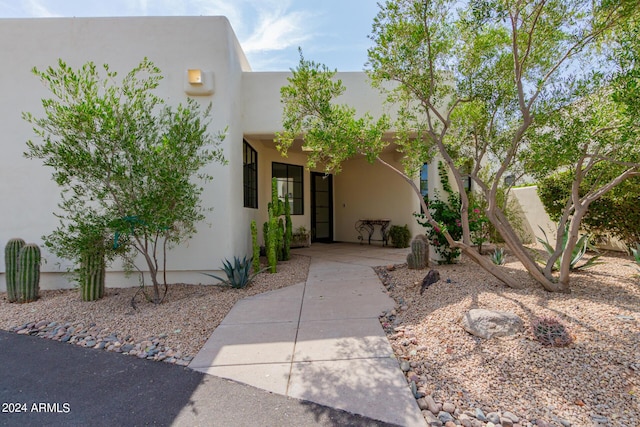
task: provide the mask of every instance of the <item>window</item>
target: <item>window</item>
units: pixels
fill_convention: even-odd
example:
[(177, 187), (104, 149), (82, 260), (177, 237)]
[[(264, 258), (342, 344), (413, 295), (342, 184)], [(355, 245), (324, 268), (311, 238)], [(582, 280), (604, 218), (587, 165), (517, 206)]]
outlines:
[(246, 140), (243, 140), (243, 183), (244, 203), (244, 207), (251, 208), (258, 208), (258, 188), (257, 153)]
[(272, 165), (272, 177), (277, 178), (277, 190), (279, 199), (283, 201), (285, 200), (285, 195), (288, 194), (291, 208), (291, 214), (298, 215), (303, 215), (303, 167), (301, 166), (273, 162)]
[(428, 164), (426, 163), (421, 167), (420, 172), (420, 190), (423, 198), (426, 200), (428, 195)]

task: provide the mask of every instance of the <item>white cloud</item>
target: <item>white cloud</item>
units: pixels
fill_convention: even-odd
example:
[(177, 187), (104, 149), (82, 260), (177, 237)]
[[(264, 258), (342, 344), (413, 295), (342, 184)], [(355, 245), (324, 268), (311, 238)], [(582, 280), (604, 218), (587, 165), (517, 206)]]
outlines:
[(297, 46), (302, 42), (310, 38), (309, 24), (311, 16), (309, 12), (291, 10), (291, 2), (284, 0), (194, 0), (194, 4), (202, 15), (222, 15), (227, 17), (237, 34), (244, 51), (248, 54), (254, 52), (277, 51)]
[(303, 12), (291, 12), (283, 13), (282, 11), (268, 12), (261, 11), (257, 25), (251, 35), (241, 43), (246, 52), (277, 50), (285, 49), (292, 46), (296, 46), (310, 37), (303, 27), (306, 20), (306, 14)]
[(24, 8), (28, 16), (39, 17), (60, 17), (61, 15), (52, 12), (39, 1), (37, 0), (28, 0), (24, 6)]

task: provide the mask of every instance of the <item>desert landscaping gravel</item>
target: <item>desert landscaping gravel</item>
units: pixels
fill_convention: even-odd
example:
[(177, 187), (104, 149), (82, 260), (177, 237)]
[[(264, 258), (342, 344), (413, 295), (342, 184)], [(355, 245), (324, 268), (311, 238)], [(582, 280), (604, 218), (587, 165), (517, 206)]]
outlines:
[[(516, 415), (518, 422), (514, 425), (593, 426), (604, 425), (634, 427), (640, 426), (640, 279), (628, 256), (610, 255), (602, 258), (602, 264), (572, 275), (572, 292), (568, 294), (548, 293), (530, 279), (519, 263), (511, 262), (505, 266), (526, 288), (519, 290), (509, 289), (464, 257), (459, 264), (435, 266), (441, 278), (420, 296), (419, 289), (428, 270), (408, 270), (405, 265), (377, 268), (378, 273), (397, 304), (396, 310), (380, 318), (396, 355), (406, 371), (408, 382), (414, 381), (423, 413), (437, 425), (444, 425), (443, 405), (461, 425), (487, 426), (489, 421), (475, 423), (478, 409), (487, 419), (489, 414), (497, 414), (495, 425), (509, 426), (515, 423), (503, 414)], [(467, 333), (460, 324), (463, 314), (474, 308), (505, 311), (517, 314), (525, 322), (522, 331), (513, 336), (484, 340)], [(545, 347), (535, 340), (529, 325), (534, 318), (551, 316), (560, 319), (573, 336), (575, 342), (567, 347)], [(432, 403), (430, 412), (426, 403)]]
[[(640, 427), (640, 279), (628, 256), (608, 253), (601, 264), (572, 276), (572, 294), (548, 293), (530, 279), (518, 263), (510, 261), (505, 267), (526, 286), (521, 290), (509, 289), (464, 257), (458, 264), (430, 267), (439, 270), (440, 280), (419, 293), (422, 280), (429, 270), (408, 270), (406, 265), (382, 266), (376, 269), (389, 294), (396, 300), (396, 309), (381, 315), (381, 321), (407, 380), (429, 425), (436, 426), (495, 427), (556, 426), (570, 427), (615, 426)], [(280, 264), (278, 274), (261, 273), (250, 287), (240, 290), (208, 285), (171, 285), (166, 301), (157, 306), (139, 300), (135, 311), (129, 303), (136, 289), (111, 288), (99, 302), (81, 302), (78, 290), (42, 291), (40, 300), (29, 304), (8, 304), (5, 294), (0, 294), (0, 328), (123, 353), (138, 357), (186, 365), (202, 346), (235, 303), (241, 298), (305, 281), (310, 258), (295, 254), (291, 260)], [(461, 317), (473, 308), (506, 311), (519, 315), (525, 326), (516, 335), (485, 340), (471, 335), (462, 328)], [(574, 342), (567, 347), (545, 347), (534, 339), (529, 326), (536, 317), (558, 318), (573, 335)]]
[[(310, 258), (293, 254), (291, 260), (279, 263), (277, 274), (261, 273), (246, 289), (233, 289), (226, 286), (171, 284), (165, 301), (157, 306), (137, 296), (135, 310), (130, 303), (138, 288), (107, 288), (103, 299), (92, 302), (82, 302), (78, 290), (49, 290), (40, 292), (41, 299), (28, 304), (9, 304), (5, 293), (0, 294), (0, 328), (7, 330), (66, 341), (87, 347), (103, 348), (136, 356), (186, 365), (196, 354), (238, 300), (253, 295), (304, 282), (307, 276)], [(214, 279), (209, 280), (203, 275), (203, 283), (214, 283)]]

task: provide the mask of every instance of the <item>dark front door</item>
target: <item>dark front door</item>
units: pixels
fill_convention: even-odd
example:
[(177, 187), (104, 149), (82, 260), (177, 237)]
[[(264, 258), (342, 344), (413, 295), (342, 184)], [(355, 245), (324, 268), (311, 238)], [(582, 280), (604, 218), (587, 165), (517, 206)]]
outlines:
[(312, 241), (321, 242), (333, 242), (333, 198), (332, 175), (327, 175), (323, 173), (311, 172), (311, 231)]

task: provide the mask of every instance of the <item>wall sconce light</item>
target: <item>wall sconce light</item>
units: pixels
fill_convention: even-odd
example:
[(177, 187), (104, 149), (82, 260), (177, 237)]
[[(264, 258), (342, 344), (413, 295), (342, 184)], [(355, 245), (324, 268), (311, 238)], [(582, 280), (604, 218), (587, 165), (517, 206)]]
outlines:
[(201, 96), (212, 95), (214, 92), (214, 75), (212, 71), (207, 71), (200, 69), (192, 68), (194, 69), (187, 69), (185, 73), (184, 83), (183, 87), (186, 94), (193, 96)]
[(193, 85), (201, 85), (202, 83), (202, 71), (199, 69), (189, 69), (187, 70), (188, 78), (188, 82)]

